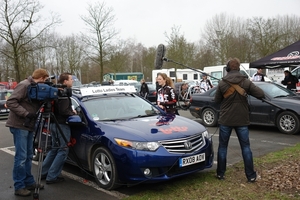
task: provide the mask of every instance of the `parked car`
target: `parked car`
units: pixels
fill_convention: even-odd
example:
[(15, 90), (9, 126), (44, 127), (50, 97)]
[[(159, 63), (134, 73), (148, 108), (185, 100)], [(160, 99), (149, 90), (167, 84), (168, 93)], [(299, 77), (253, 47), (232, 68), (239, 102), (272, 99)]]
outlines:
[(7, 119), (9, 114), (9, 110), (6, 106), (6, 101), (7, 99), (13, 91), (14, 90), (0, 89), (0, 119)]
[(148, 85), (149, 93), (147, 96), (147, 99), (151, 102), (155, 104), (156, 104), (157, 100), (157, 96), (156, 85), (151, 83), (150, 84), (146, 84)]
[(79, 114), (69, 118), (68, 122), (71, 127), (72, 139), (74, 146), (72, 147), (74, 151), (70, 151), (68, 162), (78, 165), (84, 169), (93, 172), (96, 181), (100, 187), (109, 190), (116, 188), (123, 185), (145, 183), (153, 183), (167, 180), (182, 176), (212, 167), (214, 154), (212, 139), (205, 127), (198, 123), (185, 117), (174, 115), (169, 115), (159, 108), (135, 94), (136, 92), (134, 86), (102, 86), (102, 87), (74, 89), (71, 99), (73, 105)]
[[(280, 132), (287, 134), (295, 134), (299, 133), (300, 129), (300, 95), (293, 92), (275, 83), (267, 82), (253, 82), (264, 91), (265, 95), (265, 99), (271, 103), (276, 105), (281, 108), (275, 107), (275, 106), (263, 101), (249, 95), (248, 99), (250, 114), (250, 123), (253, 125), (274, 126), (278, 128)], [(220, 104), (214, 103), (214, 98), (217, 87), (215, 87), (204, 93), (197, 94), (193, 94), (190, 100), (191, 104), (189, 108), (190, 112), (193, 116), (202, 119), (203, 126), (216, 126), (218, 122), (218, 116), (220, 108)]]

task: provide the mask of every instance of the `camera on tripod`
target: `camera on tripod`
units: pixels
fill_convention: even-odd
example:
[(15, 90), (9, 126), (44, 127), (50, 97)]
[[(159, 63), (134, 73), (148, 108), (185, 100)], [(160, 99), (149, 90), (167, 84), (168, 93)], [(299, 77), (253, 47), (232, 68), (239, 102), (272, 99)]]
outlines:
[(60, 97), (68, 97), (72, 96), (72, 89), (67, 87), (66, 85), (58, 84), (54, 84), (51, 82), (46, 82), (42, 83), (32, 83), (28, 88), (28, 96), (29, 100), (47, 101), (56, 99)]
[[(51, 101), (61, 98), (70, 97), (72, 96), (72, 89), (67, 87), (66, 85), (60, 84), (54, 84), (51, 82), (44, 82), (42, 83), (30, 83), (32, 84), (28, 86), (27, 94), (28, 92), (28, 99), (31, 101), (39, 101), (44, 104), (47, 111), (51, 111)], [(24, 125), (25, 127), (29, 127), (30, 121), (31, 123), (32, 118), (27, 117), (25, 120)]]

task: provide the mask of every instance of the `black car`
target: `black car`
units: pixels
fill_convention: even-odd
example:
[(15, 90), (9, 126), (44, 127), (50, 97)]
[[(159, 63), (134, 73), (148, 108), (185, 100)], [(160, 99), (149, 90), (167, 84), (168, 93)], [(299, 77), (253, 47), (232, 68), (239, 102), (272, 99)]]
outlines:
[(1, 89), (0, 92), (0, 119), (6, 119), (8, 118), (9, 110), (10, 109), (6, 108), (6, 101), (9, 96), (10, 96), (13, 91), (14, 90)]
[[(269, 102), (269, 103), (263, 101), (249, 95), (248, 100), (250, 112), (250, 123), (253, 125), (274, 126), (278, 128), (280, 132), (287, 134), (295, 134), (299, 133), (300, 129), (300, 95), (293, 92), (277, 84), (269, 82), (253, 82), (264, 91), (265, 95), (265, 100)], [(218, 116), (220, 108), (220, 104), (214, 103), (214, 98), (217, 86), (204, 93), (197, 94), (193, 94), (190, 100), (191, 104), (189, 108), (191, 114), (195, 117), (202, 119), (202, 123), (206, 126), (216, 126), (218, 122)]]
[[(151, 102), (151, 103), (156, 104), (157, 100), (157, 96), (156, 85), (151, 83), (147, 83), (148, 88), (149, 90), (149, 94), (147, 94), (146, 99)], [(145, 98), (145, 96), (142, 96), (141, 95), (140, 92), (141, 88), (141, 84), (137, 85), (137, 87), (135, 86), (137, 90), (137, 95), (138, 95), (142, 97), (143, 98)]]
[(148, 85), (149, 93), (147, 96), (147, 99), (151, 102), (156, 104), (157, 98), (156, 94), (157, 96), (156, 85), (154, 84), (146, 84)]

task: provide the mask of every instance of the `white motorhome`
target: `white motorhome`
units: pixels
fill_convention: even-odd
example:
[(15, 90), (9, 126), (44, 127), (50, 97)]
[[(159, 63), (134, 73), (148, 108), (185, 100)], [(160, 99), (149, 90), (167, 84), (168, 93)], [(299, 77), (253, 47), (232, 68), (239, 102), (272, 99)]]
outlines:
[(175, 68), (172, 68), (168, 69), (164, 69), (156, 70), (152, 70), (152, 83), (155, 84), (157, 75), (159, 73), (164, 73), (168, 76), (175, 82), (192, 81), (200, 81), (201, 79), (201, 71), (200, 69), (198, 73), (197, 71), (190, 69), (177, 69), (175, 72)]

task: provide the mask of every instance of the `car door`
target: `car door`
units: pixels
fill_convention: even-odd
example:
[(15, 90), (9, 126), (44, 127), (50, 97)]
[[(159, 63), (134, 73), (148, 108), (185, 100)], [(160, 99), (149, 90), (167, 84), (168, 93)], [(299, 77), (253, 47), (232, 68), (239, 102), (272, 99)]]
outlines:
[(250, 115), (250, 123), (253, 124), (268, 124), (273, 123), (273, 119), (272, 119), (275, 111), (274, 107), (250, 95), (249, 94), (248, 99)]

